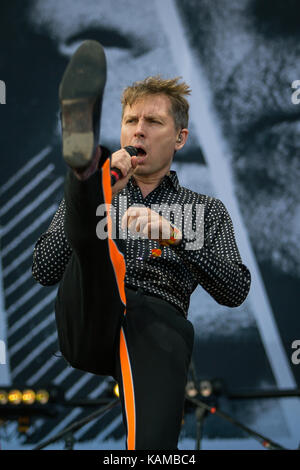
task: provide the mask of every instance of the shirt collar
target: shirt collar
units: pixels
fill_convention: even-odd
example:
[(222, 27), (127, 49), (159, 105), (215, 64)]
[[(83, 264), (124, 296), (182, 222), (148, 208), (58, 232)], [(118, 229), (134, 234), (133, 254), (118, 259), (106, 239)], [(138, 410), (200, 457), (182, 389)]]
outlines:
[[(177, 191), (179, 191), (180, 187), (180, 186), (176, 171), (172, 170), (170, 170), (170, 175), (166, 174), (162, 180), (160, 184), (169, 184)], [(129, 179), (129, 183), (135, 187), (137, 186), (137, 184), (134, 178), (134, 176), (133, 176)]]
[(180, 186), (176, 171), (174, 170), (170, 170), (170, 174), (165, 176), (165, 178), (167, 178), (170, 183), (171, 181), (171, 183), (176, 191), (179, 191), (180, 187)]

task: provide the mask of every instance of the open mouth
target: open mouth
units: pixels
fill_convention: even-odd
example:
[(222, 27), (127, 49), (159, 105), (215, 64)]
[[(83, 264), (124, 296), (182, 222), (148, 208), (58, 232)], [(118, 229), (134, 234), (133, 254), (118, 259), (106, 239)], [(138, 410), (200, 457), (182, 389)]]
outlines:
[(138, 148), (138, 155), (136, 156), (141, 157), (142, 157), (146, 155), (146, 151), (142, 148)]

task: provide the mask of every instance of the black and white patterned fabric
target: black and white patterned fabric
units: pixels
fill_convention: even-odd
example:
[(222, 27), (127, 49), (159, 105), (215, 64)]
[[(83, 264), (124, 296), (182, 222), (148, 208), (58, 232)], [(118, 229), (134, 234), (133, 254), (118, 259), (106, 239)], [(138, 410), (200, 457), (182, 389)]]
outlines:
[[(242, 262), (236, 243), (231, 219), (225, 206), (219, 199), (194, 192), (180, 185), (175, 171), (171, 170), (156, 188), (144, 198), (133, 177), (131, 177), (126, 187), (113, 198), (111, 213), (116, 236), (115, 241), (125, 260), (126, 268), (125, 285), (134, 288), (141, 288), (148, 294), (162, 298), (176, 307), (187, 317), (191, 295), (199, 283), (219, 304), (231, 307), (239, 306), (246, 298), (250, 289), (251, 277), (249, 270)], [(42, 234), (35, 245), (32, 268), (33, 278), (43, 285), (50, 286), (59, 282), (72, 253), (64, 232), (65, 202), (63, 198), (46, 233)], [(177, 246), (162, 246), (157, 242), (128, 232), (127, 238), (118, 223), (127, 209), (133, 205), (149, 207), (165, 216), (165, 212), (159, 209), (169, 206), (175, 207), (174, 213), (170, 213), (169, 221), (182, 230), (184, 240)], [(154, 256), (152, 249), (161, 248), (161, 256)], [(200, 226), (204, 228), (201, 236)], [(188, 218), (189, 224), (184, 224)]]

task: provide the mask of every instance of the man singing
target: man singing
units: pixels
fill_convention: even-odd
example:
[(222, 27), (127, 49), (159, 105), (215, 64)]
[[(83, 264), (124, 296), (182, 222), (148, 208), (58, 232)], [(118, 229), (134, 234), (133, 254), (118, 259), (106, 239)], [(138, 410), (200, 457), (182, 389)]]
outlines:
[[(249, 270), (242, 262), (235, 240), (231, 219), (223, 203), (218, 199), (194, 192), (180, 185), (175, 171), (170, 170), (174, 154), (184, 146), (188, 137), (188, 104), (186, 97), (190, 92), (189, 87), (177, 79), (148, 78), (125, 89), (122, 96), (121, 148), (110, 156), (98, 143), (101, 104), (106, 78), (106, 59), (101, 45), (95, 41), (85, 41), (75, 53), (64, 74), (60, 87), (60, 96), (63, 142), (63, 156), (68, 166), (64, 197), (46, 233), (42, 234), (35, 246), (33, 258), (33, 277), (42, 284), (51, 285), (60, 282), (55, 305), (57, 327), (61, 351), (71, 366), (97, 374), (113, 376), (119, 385), (127, 450), (177, 449), (183, 413), (185, 389), (194, 341), (194, 329), (187, 317), (191, 294), (199, 284), (220, 304), (232, 307), (240, 306), (248, 295), (251, 281)], [(118, 180), (112, 185), (112, 175)]]

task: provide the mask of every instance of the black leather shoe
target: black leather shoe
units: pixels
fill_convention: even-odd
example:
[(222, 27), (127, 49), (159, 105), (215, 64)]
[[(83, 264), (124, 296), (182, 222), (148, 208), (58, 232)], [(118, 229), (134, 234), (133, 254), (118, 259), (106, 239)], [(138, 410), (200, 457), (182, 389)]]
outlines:
[(61, 109), (63, 152), (63, 157), (66, 163), (72, 168), (81, 171), (88, 167), (92, 160), (97, 145), (99, 140), (99, 132), (101, 113), (102, 98), (106, 81), (106, 59), (104, 51), (100, 43), (94, 40), (88, 40), (83, 42), (73, 55), (65, 71), (59, 87), (59, 97)]

